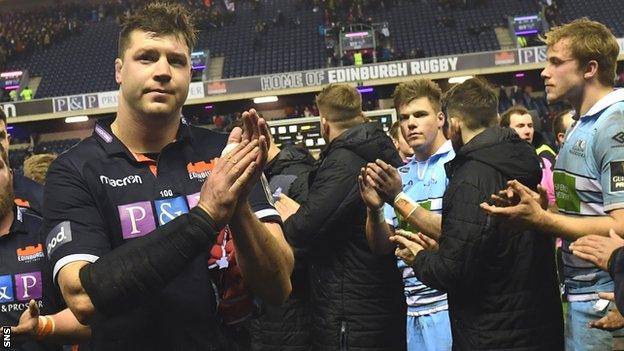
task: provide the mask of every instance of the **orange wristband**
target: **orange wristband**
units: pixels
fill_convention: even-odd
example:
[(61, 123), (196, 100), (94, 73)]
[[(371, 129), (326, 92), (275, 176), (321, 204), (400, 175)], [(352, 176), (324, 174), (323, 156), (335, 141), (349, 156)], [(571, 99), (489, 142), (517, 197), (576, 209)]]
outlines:
[[(405, 215), (404, 218), (409, 218), (413, 213), (420, 205), (409, 197), (403, 191), (395, 197), (394, 202), (394, 208), (398, 210), (406, 213), (406, 217)], [(406, 204), (409, 208), (405, 208)]]
[(54, 319), (50, 316), (39, 316), (38, 324), (37, 328), (36, 337), (37, 340), (41, 340), (46, 338), (48, 336), (54, 332), (55, 328), (55, 324)]

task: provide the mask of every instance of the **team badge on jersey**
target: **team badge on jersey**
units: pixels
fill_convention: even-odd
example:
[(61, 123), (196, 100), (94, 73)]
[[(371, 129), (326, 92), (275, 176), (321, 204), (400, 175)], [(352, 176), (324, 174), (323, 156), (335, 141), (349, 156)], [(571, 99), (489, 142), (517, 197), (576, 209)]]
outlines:
[(36, 245), (31, 245), (24, 248), (18, 248), (16, 251), (17, 259), (19, 262), (23, 262), (27, 263), (39, 260), (44, 257), (43, 248), (42, 244), (38, 244)]
[(624, 160), (620, 161), (614, 161), (610, 162), (610, 176), (611, 174), (610, 191), (615, 192), (624, 191)]

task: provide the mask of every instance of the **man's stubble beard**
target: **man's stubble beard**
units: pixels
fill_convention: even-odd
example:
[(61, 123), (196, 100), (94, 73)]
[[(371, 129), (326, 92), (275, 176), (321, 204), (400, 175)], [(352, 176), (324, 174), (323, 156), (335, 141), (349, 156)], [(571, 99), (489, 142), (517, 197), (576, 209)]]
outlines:
[(14, 192), (12, 184), (12, 179), (10, 179), (0, 193), (0, 218), (4, 218), (9, 212), (13, 210), (14, 201), (15, 195), (14, 197)]

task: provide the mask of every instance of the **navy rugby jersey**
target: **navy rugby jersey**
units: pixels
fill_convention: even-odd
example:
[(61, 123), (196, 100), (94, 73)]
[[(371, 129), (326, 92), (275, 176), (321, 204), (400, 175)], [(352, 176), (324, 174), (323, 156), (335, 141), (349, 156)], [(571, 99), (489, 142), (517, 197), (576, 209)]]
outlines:
[[(143, 155), (133, 155), (111, 131), (111, 120), (97, 123), (93, 134), (60, 156), (50, 167), (44, 197), (44, 231), (47, 235), (47, 249), (55, 280), (60, 269), (66, 264), (77, 261), (95, 262), (98, 258), (127, 241), (146, 235), (197, 205), (202, 184), (210, 174), (215, 158), (219, 157), (227, 141), (227, 135), (181, 123), (175, 141), (165, 146), (154, 161)], [(136, 307), (124, 314), (95, 322), (92, 326), (94, 349), (227, 349), (228, 339), (219, 331), (220, 317), (216, 310), (221, 289), (214, 285), (222, 282), (208, 270), (235, 270), (234, 255), (226, 250), (229, 237), (226, 229), (221, 234), (214, 247), (198, 257), (161, 292), (157, 292), (147, 301), (137, 301)], [(258, 183), (249, 196), (249, 204), (260, 220), (281, 223), (280, 217), (271, 203), (266, 187)], [(210, 254), (210, 250), (220, 258), (216, 261)]]
[[(0, 326), (14, 326), (18, 324), (19, 317), (28, 308), (28, 304), (31, 299), (35, 300), (42, 315), (58, 312), (58, 295), (52, 283), (44, 252), (44, 247), (40, 233), (42, 219), (37, 214), (23, 207), (14, 207), (15, 217), (9, 233), (0, 237)], [(12, 343), (10, 347), (5, 347), (2, 349), (31, 351), (40, 350), (61, 350), (60, 346), (46, 345), (32, 341), (19, 345)]]

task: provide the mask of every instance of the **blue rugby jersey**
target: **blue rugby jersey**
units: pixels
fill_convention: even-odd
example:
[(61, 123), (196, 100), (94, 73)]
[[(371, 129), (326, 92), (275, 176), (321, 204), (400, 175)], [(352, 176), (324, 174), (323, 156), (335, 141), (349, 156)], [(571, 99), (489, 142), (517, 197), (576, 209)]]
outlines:
[[(559, 211), (567, 215), (580, 217), (603, 216), (609, 211), (624, 207), (624, 90), (615, 90), (600, 100), (568, 130), (564, 143), (560, 150), (554, 169), (554, 180), (556, 201)], [(613, 284), (609, 275), (591, 263), (572, 255), (569, 246), (572, 242), (564, 239), (563, 257), (566, 292), (570, 301), (585, 301), (598, 299), (597, 292), (604, 291), (613, 291)]]
[[(399, 172), (403, 183), (403, 192), (416, 201), (423, 207), (438, 214), (442, 213), (442, 198), (448, 184), (444, 165), (456, 156), (449, 139), (428, 160), (419, 162), (413, 156), (406, 165), (399, 168)], [(402, 273), (404, 281), (406, 301), (408, 308), (408, 315), (413, 316), (425, 315), (448, 308), (446, 293), (440, 292), (425, 285), (416, 278), (413, 269), (399, 259), (398, 266)], [(410, 227), (390, 205), (386, 204), (384, 208), (384, 213), (387, 223), (398, 229), (406, 229), (410, 231)]]

